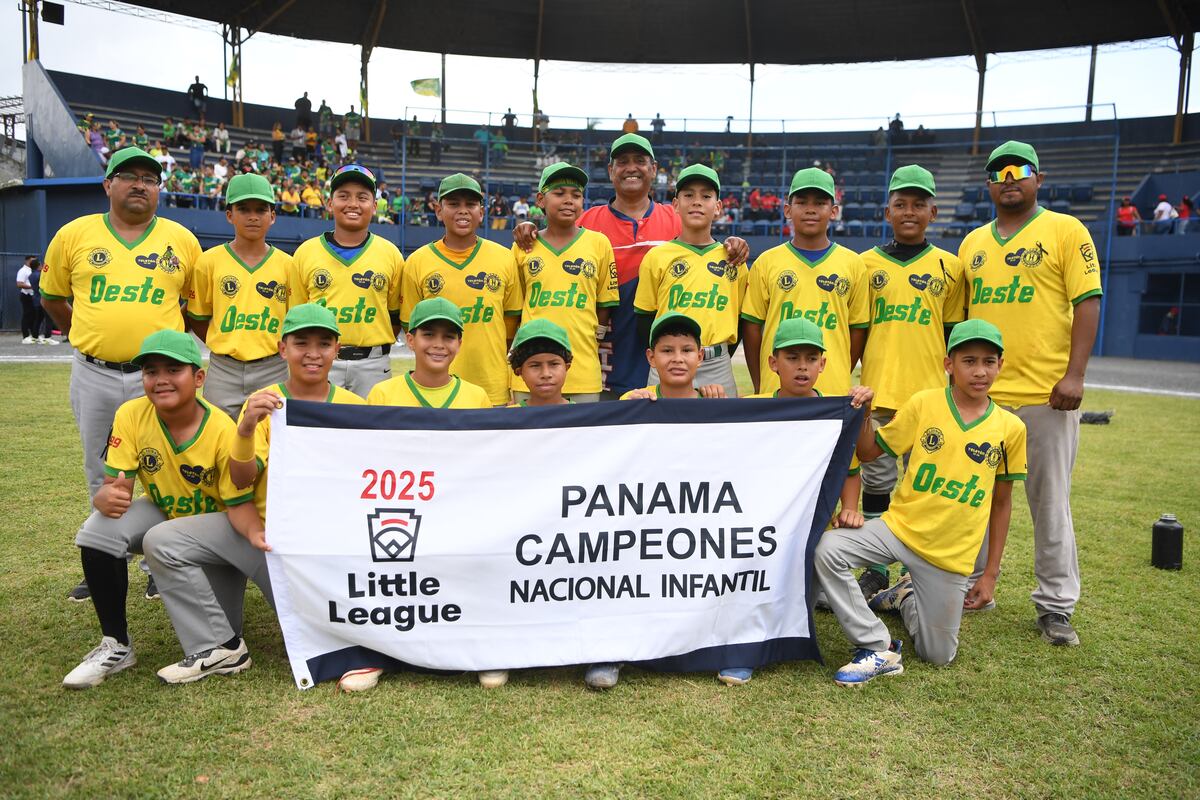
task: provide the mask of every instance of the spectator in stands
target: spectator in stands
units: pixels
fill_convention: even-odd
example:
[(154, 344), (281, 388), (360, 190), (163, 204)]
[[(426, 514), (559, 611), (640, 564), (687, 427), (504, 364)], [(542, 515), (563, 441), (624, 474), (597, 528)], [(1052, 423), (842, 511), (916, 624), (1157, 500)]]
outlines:
[(741, 204), (739, 198), (731, 191), (722, 201), (724, 211), (730, 216), (731, 220), (735, 222), (740, 221), (741, 215)]
[(162, 141), (156, 141), (153, 147), (148, 151), (162, 167), (162, 175), (169, 175), (171, 171), (175, 168), (176, 161)]
[(349, 151), (349, 141), (345, 132), (339, 125), (336, 129), (334, 141), (335, 148), (339, 160), (344, 163)]
[(203, 163), (204, 155), (204, 144), (206, 137), (206, 133), (203, 126), (198, 123), (191, 126), (188, 132), (189, 144), (189, 164), (192, 170), (196, 170), (200, 168)]
[(299, 206), (301, 202), (301, 196), (294, 183), (290, 178), (285, 178), (279, 195), (280, 213), (290, 216), (299, 216)]
[(501, 192), (495, 191), (490, 199), (488, 213), (491, 219), (491, 224), (490, 226), (492, 230), (506, 230), (508, 227), (510, 208), (508, 201), (502, 196)]
[(406, 133), (407, 137), (406, 148), (407, 155), (415, 157), (420, 155), (420, 136), (421, 132), (420, 123), (416, 115), (413, 115), (412, 119), (407, 123)]
[(779, 217), (781, 199), (778, 194), (772, 190), (768, 190), (761, 198), (761, 208), (763, 218), (769, 221), (777, 221)]
[(1158, 330), (1158, 335), (1179, 335), (1179, 308), (1173, 306), (1168, 309), (1160, 323)]
[(289, 135), (289, 139), (291, 146), (291, 156), (293, 159), (300, 160), (304, 158), (307, 152), (306, 143), (306, 130), (297, 124), (291, 131)]
[(99, 122), (93, 122), (88, 137), (88, 144), (101, 165), (106, 165), (109, 149), (105, 144), (105, 140)]
[(899, 113), (897, 113), (894, 118), (889, 124), (889, 138), (893, 146), (899, 146), (907, 143), (907, 134), (905, 133), (904, 124)]
[(223, 122), (219, 122), (217, 126), (212, 133), (213, 148), (216, 153), (220, 153), (229, 154), (231, 145), (228, 131)]
[(265, 148), (256, 146), (255, 153), (257, 171), (261, 173), (266, 172), (271, 159), (270, 153)]
[(755, 221), (762, 218), (762, 194), (759, 188), (756, 187), (752, 189), (747, 198), (747, 212), (745, 218), (751, 221)]
[(202, 207), (215, 210), (220, 207), (224, 185), (223, 180), (217, 177), (213, 165), (206, 165), (204, 169), (201, 185), (201, 190), (203, 197)]
[(395, 192), (392, 197), (389, 206), (389, 218), (395, 224), (401, 224), (406, 198), (401, 192)]
[(337, 160), (337, 151), (332, 139), (326, 138), (320, 138), (319, 145), (318, 163), (320, 167), (326, 168)]
[(710, 166), (719, 173), (724, 169), (726, 160), (726, 152), (722, 149), (718, 148), (713, 150), (710, 154)]
[(177, 135), (177, 129), (172, 117), (168, 116), (164, 120), (162, 124), (162, 141), (167, 146), (171, 146), (175, 143)]
[(631, 112), (627, 117), (622, 126), (622, 133), (637, 133), (639, 130), (639, 123), (633, 118)]
[(306, 212), (303, 216), (316, 217), (321, 217), (320, 212), (324, 205), (324, 197), (318, 180), (314, 178), (305, 185), (301, 195), (301, 201), (304, 206)]
[(443, 139), (444, 135), (442, 127), (440, 123), (434, 122), (431, 128), (430, 135), (430, 159), (429, 164), (438, 166), (441, 162), (441, 155), (443, 147)]
[(472, 137), (479, 147), (479, 161), (482, 166), (487, 160), (488, 143), (490, 138), (488, 130), (485, 126), (481, 125), (473, 132)]
[(94, 121), (93, 114), (89, 112), (84, 115), (77, 123), (77, 128), (81, 135), (83, 135), (86, 141), (91, 129), (93, 121)]
[(527, 220), (529, 215), (530, 207), (530, 203), (523, 197), (518, 196), (517, 201), (512, 205), (512, 210), (515, 224)]
[(658, 202), (667, 202), (669, 190), (672, 182), (670, 173), (665, 165), (659, 165), (655, 178), (655, 197)]
[(1180, 234), (1184, 234), (1188, 232), (1189, 220), (1195, 216), (1195, 207), (1191, 198), (1185, 195), (1181, 198), (1181, 202), (1176, 208), (1177, 215), (1176, 228), (1176, 233)]
[(184, 148), (190, 147), (190, 140), (192, 128), (192, 122), (190, 118), (183, 118), (180, 123), (176, 126), (176, 135), (174, 140), (171, 144), (172, 146)]
[(346, 140), (348, 144), (348, 148), (352, 150), (357, 148), (361, 136), (362, 118), (355, 110), (353, 104), (348, 112), (343, 118), (343, 126)]
[(505, 137), (510, 141), (515, 140), (515, 127), (517, 119), (516, 115), (512, 111), (510, 106), (502, 118), (503, 129)]
[(282, 162), (283, 158), (284, 145), (287, 138), (286, 134), (282, 129), (281, 121), (274, 121), (271, 132), (272, 150), (272, 156), (277, 162)]
[(884, 149), (887, 145), (888, 139), (888, 135), (882, 126), (880, 126), (871, 136), (871, 145), (878, 149)]
[(529, 214), (529, 221), (535, 225), (539, 230), (544, 227), (545, 219), (545, 212), (539, 205), (535, 204), (530, 207)]
[(224, 155), (213, 165), (214, 175), (224, 183), (229, 177), (229, 165), (228, 160)]
[(1175, 219), (1178, 217), (1178, 213), (1168, 200), (1167, 195), (1161, 193), (1158, 197), (1158, 203), (1154, 209), (1153, 224), (1153, 232), (1156, 234), (1169, 234), (1174, 232)]
[(333, 115), (332, 109), (327, 104), (323, 98), (318, 109), (318, 132), (321, 137), (327, 137), (332, 136), (334, 132)]
[(107, 127), (104, 132), (105, 142), (110, 152), (119, 149), (121, 137), (124, 135), (116, 120), (110, 120)]
[(426, 193), (423, 203), (423, 210), (427, 226), (434, 226), (437, 221), (437, 216), (438, 204), (435, 193), (432, 190)]
[(199, 115), (203, 115), (206, 111), (206, 107), (208, 96), (206, 85), (201, 82), (197, 74), (193, 84), (187, 89), (187, 95), (190, 101), (193, 112)]
[(930, 145), (934, 143), (935, 137), (933, 133), (920, 124), (913, 135), (912, 143), (918, 145)]
[[(661, 118), (660, 114), (656, 112), (656, 117), (652, 120), (651, 125), (653, 132), (653, 144), (658, 145), (662, 144), (665, 121)], [(720, 168), (713, 165), (713, 169), (719, 171)]]
[(317, 157), (318, 143), (318, 136), (315, 130), (310, 125), (305, 128), (305, 147), (306, 151), (305, 156), (305, 160), (311, 160)]
[(139, 148), (145, 150), (149, 151), (149, 141), (148, 136), (143, 125), (139, 124), (134, 135), (133, 144)]
[(1132, 202), (1131, 196), (1124, 196), (1121, 201), (1116, 214), (1118, 236), (1137, 236), (1142, 219), (1137, 208)]
[(311, 101), (308, 97), (307, 92), (304, 92), (302, 96), (295, 101), (294, 106), (296, 113), (296, 126), (306, 130), (312, 123), (311, 113), (312, 109)]
[(508, 153), (509, 148), (507, 139), (502, 130), (498, 130), (493, 134), (491, 143), (492, 157), (494, 164), (498, 166), (504, 163)]
[(40, 343), (40, 337), (36, 338), (38, 331), (34, 329), (37, 321), (37, 314), (34, 307), (34, 293), (31, 281), (34, 269), (38, 266), (36, 256), (27, 256), (16, 274), (16, 282), (21, 309), (21, 324), (22, 344), (33, 344)]

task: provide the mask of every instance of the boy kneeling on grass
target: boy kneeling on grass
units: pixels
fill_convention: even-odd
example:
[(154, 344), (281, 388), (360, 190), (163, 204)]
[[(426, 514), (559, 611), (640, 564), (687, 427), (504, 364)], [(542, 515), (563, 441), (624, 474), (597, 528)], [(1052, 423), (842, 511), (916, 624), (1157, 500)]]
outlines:
[(226, 501), (226, 513), (174, 519), (156, 526), (145, 536), (146, 560), (159, 581), (162, 600), (186, 657), (157, 671), (160, 681), (171, 684), (191, 683), (215, 674), (234, 674), (252, 666), (242, 633), (244, 596), (247, 579), (256, 582), (268, 604), (275, 607), (265, 554), (270, 548), (265, 539), (266, 489), (271, 430), (270, 413), (282, 404), (283, 398), (364, 406), (361, 397), (330, 382), (329, 374), (338, 354), (340, 332), (333, 311), (311, 302), (295, 306), (284, 315), (277, 350), (287, 367), (287, 379), (253, 393), (244, 403), (228, 454), (228, 473), (240, 496)]
[[(778, 376), (779, 388), (773, 391), (750, 395), (748, 399), (782, 398), (799, 400), (821, 397), (822, 393), (813, 386), (826, 365), (823, 334), (819, 326), (804, 317), (792, 317), (781, 322), (776, 331), (768, 361), (769, 368)], [(860, 528), (865, 521), (858, 509), (861, 484), (859, 462), (853, 458), (842, 490), (840, 500), (841, 509), (831, 522), (832, 528)], [(752, 679), (753, 669), (746, 667), (730, 667), (718, 671), (718, 680), (729, 686), (743, 685)], [(854, 386), (850, 390), (851, 405), (856, 408), (870, 403), (875, 393), (867, 386)], [(827, 607), (818, 586), (814, 581), (818, 607)]]
[[(869, 425), (862, 428), (857, 445), (858, 457), (866, 463), (885, 453), (897, 458), (912, 451), (902, 482), (887, 512), (858, 529), (827, 531), (816, 548), (815, 568), (832, 610), (855, 650), (852, 660), (835, 673), (834, 680), (840, 686), (859, 686), (876, 677), (902, 673), (901, 644), (872, 612), (899, 612), (921, 659), (945, 666), (955, 657), (963, 608), (979, 608), (992, 600), (1010, 520), (1012, 483), (1026, 476), (1026, 431), (1023, 422), (991, 401), (987, 394), (1002, 366), (1003, 343), (999, 329), (984, 320), (973, 319), (957, 324), (950, 335), (944, 366), (951, 377), (951, 387), (920, 391), (902, 405), (891, 422), (872, 435)], [(865, 601), (851, 570), (858, 567), (900, 561), (909, 571), (899, 582)], [(968, 590), (968, 582), (986, 530), (991, 532), (983, 576)]]

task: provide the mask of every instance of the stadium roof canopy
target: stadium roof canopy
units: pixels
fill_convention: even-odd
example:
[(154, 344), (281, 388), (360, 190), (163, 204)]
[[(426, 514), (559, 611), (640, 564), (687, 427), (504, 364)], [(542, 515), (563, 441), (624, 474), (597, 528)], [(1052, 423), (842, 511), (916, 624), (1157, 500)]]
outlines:
[(130, 4), (262, 32), (308, 39), (440, 53), (525, 59), (628, 63), (713, 63), (826, 64), (920, 59), (1094, 45), (1168, 36), (1180, 39), (1200, 23), (1200, 0), (811, 0), (529, 0), (352, 0), (332, 3), (326, 0), (209, 0), (149, 0)]

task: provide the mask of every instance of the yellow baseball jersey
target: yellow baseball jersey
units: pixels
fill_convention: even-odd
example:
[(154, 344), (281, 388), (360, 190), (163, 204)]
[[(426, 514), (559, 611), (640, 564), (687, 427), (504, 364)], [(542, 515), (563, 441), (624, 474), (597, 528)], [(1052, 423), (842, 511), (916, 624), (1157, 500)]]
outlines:
[(1018, 417), (991, 401), (985, 415), (965, 425), (954, 402), (951, 387), (919, 391), (898, 410), (893, 420), (876, 432), (876, 442), (894, 458), (911, 452), (909, 463), (889, 507), (882, 517), (893, 533), (913, 551), (938, 568), (963, 575), (971, 574), (988, 524), (995, 482), (1026, 479), (1026, 427)]
[(341, 332), (340, 345), (370, 347), (393, 343), (396, 339), (389, 316), (401, 308), (401, 277), (405, 262), (395, 245), (371, 233), (364, 246), (353, 259), (346, 260), (333, 249), (323, 234), (303, 242), (294, 254), (288, 283), (289, 307), (311, 302), (325, 306), (334, 312)]
[(656, 315), (674, 311), (684, 313), (701, 324), (702, 345), (732, 344), (738, 340), (738, 316), (747, 283), (747, 268), (730, 265), (724, 244), (714, 243), (704, 247), (698, 247), (675, 240), (654, 247), (647, 252), (640, 265), (638, 283), (634, 298), (635, 313)]
[(818, 261), (810, 262), (790, 241), (762, 253), (753, 264), (741, 309), (741, 317), (763, 326), (760, 354), (760, 392), (768, 393), (780, 387), (778, 376), (769, 368), (768, 359), (772, 352), (775, 332), (781, 320), (802, 315), (822, 328), (826, 354), (826, 367), (813, 385), (826, 395), (846, 395), (851, 387), (850, 328), (868, 328), (869, 318), (865, 268), (859, 255), (835, 243)]
[(522, 308), (522, 291), (514, 256), (508, 249), (480, 236), (471, 251), (448, 250), (440, 240), (420, 248), (411, 255), (404, 274), (403, 305), (400, 318), (406, 327), (413, 308), (419, 301), (432, 297), (444, 297), (460, 307), (463, 326), (463, 340), (454, 364), (454, 371), (466, 381), (483, 388), (491, 399), (492, 405), (505, 405), (510, 399), (509, 385), (512, 372), (507, 362), (508, 338), (505, 316), (520, 316)]
[(1001, 330), (1005, 344), (1004, 366), (989, 393), (996, 402), (1015, 407), (1048, 403), (1053, 386), (1064, 376), (1068, 364), (1074, 305), (1086, 299), (1101, 295), (1100, 264), (1090, 234), (1081, 222), (1073, 217), (1040, 208), (1026, 224), (1007, 239), (999, 237), (995, 221), (968, 234), (960, 246), (959, 255), (970, 280), (968, 317), (987, 319)]
[(258, 265), (249, 266), (233, 251), (228, 243), (205, 251), (197, 262), (186, 310), (187, 315), (194, 319), (210, 321), (205, 340), (211, 351), (245, 361), (251, 361), (277, 353), (282, 321), (287, 312), (289, 275), (292, 259), (288, 254), (269, 246), (267, 254)]
[[(661, 385), (656, 385), (644, 387), (644, 390), (652, 391), (658, 398), (662, 398)], [(633, 389), (621, 395), (619, 399), (624, 400), (632, 399), (633, 392), (643, 391), (643, 389)], [(703, 394), (697, 389), (695, 393), (696, 398), (703, 399)], [(677, 399), (686, 399), (684, 398), (674, 398)]]
[[(856, 453), (852, 453), (851, 463), (847, 475), (849, 478), (860, 474), (861, 466)], [(779, 398), (779, 388), (771, 392), (762, 392), (746, 396), (744, 399), (766, 399)], [(815, 390), (817, 398), (823, 396), (820, 392)], [(804, 399), (802, 398), (791, 398), (794, 399)]]
[(119, 407), (115, 415), (106, 453), (105, 473), (114, 478), (122, 471), (129, 477), (135, 472), (147, 495), (168, 518), (172, 518), (223, 511), (227, 505), (246, 501), (253, 492), (234, 488), (228, 472), (229, 454), (236, 428), (232, 420), (223, 412), (197, 396), (196, 401), (204, 410), (204, 416), (195, 434), (186, 442), (176, 443), (148, 398), (141, 397), (126, 402)]
[[(244, 495), (237, 501), (226, 503), (234, 506), (239, 502), (246, 502), (252, 499), (261, 518), (265, 519), (266, 509), (266, 490), (267, 484), (266, 471), (269, 459), (271, 419), (268, 415), (255, 427), (254, 444), (255, 454), (260, 473), (253, 487), (252, 496), (245, 493), (249, 490), (242, 490)], [(354, 393), (330, 383), (329, 392), (324, 402), (339, 404), (358, 405), (366, 405), (366, 401)], [(264, 389), (271, 389), (286, 399), (291, 397), (284, 383), (278, 383)], [(237, 419), (239, 425), (245, 413), (245, 404)]]
[(194, 268), (202, 252), (195, 235), (174, 221), (155, 216), (139, 240), (127, 242), (115, 232), (106, 213), (83, 216), (61, 227), (48, 246), (40, 284), (41, 294), (50, 299), (70, 299), (72, 306), (71, 344), (82, 353), (108, 361), (125, 362), (135, 357), (145, 336), (162, 329), (185, 330), (179, 302), (191, 292)]
[[(538, 237), (530, 254), (513, 245), (512, 252), (520, 278), (523, 297), (521, 324), (543, 317), (567, 330), (573, 359), (563, 387), (563, 393), (598, 393), (603, 387), (596, 335), (598, 307), (618, 307), (619, 298), (614, 251), (608, 238), (602, 234), (580, 228), (577, 237), (561, 250), (557, 250)], [(521, 378), (514, 375), (510, 384), (513, 391), (528, 392), (528, 388)]]
[(367, 405), (388, 406), (467, 409), (492, 408), (494, 404), (486, 391), (480, 387), (455, 376), (444, 386), (436, 388), (425, 387), (415, 381), (409, 371), (402, 375), (393, 377), (374, 386), (367, 396)]
[(860, 382), (875, 390), (875, 408), (896, 410), (919, 390), (946, 387), (947, 381), (944, 367), (945, 345), (945, 327), (964, 320), (966, 279), (958, 257), (929, 244), (924, 251), (908, 262), (901, 262), (877, 247), (862, 254), (867, 277), (870, 314), (870, 332), (864, 349)]

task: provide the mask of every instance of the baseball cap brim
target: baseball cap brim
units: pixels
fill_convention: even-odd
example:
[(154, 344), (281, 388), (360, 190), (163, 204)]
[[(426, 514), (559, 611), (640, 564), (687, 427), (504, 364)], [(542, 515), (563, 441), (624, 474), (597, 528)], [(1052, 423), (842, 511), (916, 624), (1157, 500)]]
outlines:
[(1038, 157), (1035, 149), (1027, 143), (1011, 140), (998, 146), (990, 153), (984, 170), (992, 171), (997, 163), (1003, 160), (1014, 160), (1030, 164), (1036, 172), (1040, 171)]
[(119, 150), (111, 156), (105, 173), (105, 178), (111, 178), (120, 168), (131, 165), (140, 165), (150, 169), (161, 176), (163, 168), (162, 164), (147, 152), (138, 147), (127, 147)]
[(569, 337), (566, 331), (556, 324), (542, 325), (535, 324), (540, 321), (534, 321), (519, 328), (513, 340), (511, 348), (515, 349), (529, 342), (540, 340), (554, 343), (568, 352), (572, 352)]
[(825, 348), (823, 342), (809, 336), (803, 335), (795, 335), (793, 336), (777, 337), (773, 344), (773, 349), (778, 350), (796, 346), (810, 346), (818, 349), (824, 352)]
[(669, 313), (658, 316), (651, 325), (650, 334), (651, 341), (653, 341), (657, 333), (664, 325), (671, 324), (682, 324), (690, 329), (694, 334), (698, 340), (702, 338), (702, 329), (700, 323), (690, 316), (677, 312), (667, 312)]
[(947, 343), (947, 352), (951, 352), (962, 345), (972, 342), (979, 341), (986, 342), (996, 347), (1003, 354), (1004, 348), (1001, 332), (995, 325), (979, 318), (957, 323), (952, 330)]
[(648, 155), (651, 159), (655, 158), (654, 152), (651, 143), (644, 137), (634, 133), (629, 133), (616, 138), (610, 148), (610, 158), (614, 158), (621, 153), (631, 150), (635, 150)]
[[(131, 363), (141, 367), (146, 359), (155, 355), (163, 356), (179, 363), (189, 364), (197, 368), (203, 368), (203, 361), (199, 348), (189, 334), (176, 331), (160, 331), (147, 337), (143, 342), (138, 354), (131, 359)], [(179, 334), (175, 336), (165, 336), (161, 334)]]
[(677, 190), (689, 182), (698, 180), (707, 183), (719, 192), (721, 188), (719, 177), (713, 169), (704, 165), (696, 164), (685, 168), (681, 171), (676, 180), (676, 184)]
[(476, 196), (482, 200), (484, 195), (481, 187), (478, 182), (469, 176), (461, 173), (457, 173), (442, 180), (438, 189), (438, 201), (457, 191), (464, 191)]
[[(452, 325), (461, 332), (464, 328), (460, 311), (449, 301), (442, 298), (432, 298), (428, 300), (422, 301), (415, 306), (408, 327), (410, 332), (435, 321), (444, 321)], [(435, 302), (440, 299), (444, 302)]]
[(580, 168), (564, 162), (547, 167), (543, 173), (539, 185), (542, 192), (555, 185), (562, 184), (576, 184), (581, 187), (585, 187), (588, 183), (588, 174)]
[(281, 331), (281, 337), (301, 330), (314, 329), (320, 329), (328, 331), (340, 337), (340, 330), (333, 312), (318, 304), (310, 303), (296, 306), (289, 310), (284, 319)]

